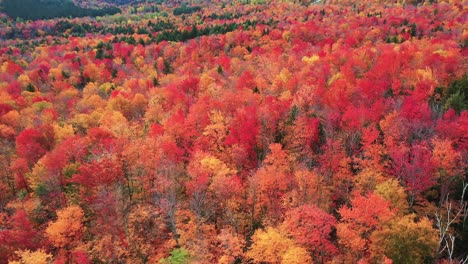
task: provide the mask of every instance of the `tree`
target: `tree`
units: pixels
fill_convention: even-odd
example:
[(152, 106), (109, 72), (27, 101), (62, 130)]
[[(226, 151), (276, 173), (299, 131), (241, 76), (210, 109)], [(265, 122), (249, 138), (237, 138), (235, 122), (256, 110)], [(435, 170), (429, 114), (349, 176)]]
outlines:
[(345, 248), (346, 258), (349, 258), (348, 261), (357, 261), (363, 258), (369, 257), (369, 251), (371, 243), (370, 237), (372, 233), (380, 228), (384, 224), (393, 219), (394, 213), (390, 208), (390, 203), (374, 193), (370, 193), (366, 196), (362, 196), (356, 193), (350, 200), (351, 207), (345, 206), (341, 207), (338, 211), (341, 216), (341, 221), (336, 225), (337, 230), (338, 242)]
[(314, 205), (305, 205), (289, 210), (286, 214), (285, 219), (281, 226), (281, 230), (284, 230), (284, 233), (290, 235), (297, 243), (311, 251), (314, 261), (322, 263), (325, 261), (330, 260), (337, 251), (335, 246), (332, 241), (331, 233), (335, 227), (336, 219), (331, 215)]
[(299, 263), (312, 263), (312, 260), (305, 249), (295, 244), (294, 241), (282, 234), (275, 228), (271, 227), (267, 227), (266, 230), (259, 229), (255, 233), (252, 238), (253, 243), (246, 255), (255, 263), (270, 263), (274, 264)]
[(165, 258), (160, 260), (159, 263), (164, 264), (186, 264), (190, 263), (190, 256), (186, 249), (181, 248), (177, 248), (177, 249), (172, 250), (169, 257)]
[(80, 206), (72, 205), (63, 209), (62, 209), (57, 212), (57, 220), (49, 224), (45, 231), (47, 236), (49, 240), (55, 247), (59, 248), (63, 248), (69, 250), (78, 245), (79, 244), (85, 230), (83, 223), (84, 219), (84, 213)]
[(303, 160), (308, 161), (313, 154), (314, 150), (318, 149), (319, 137), (319, 129), (320, 123), (319, 119), (315, 118), (309, 118), (305, 116), (294, 117), (292, 111), (288, 121), (290, 124), (286, 130), (286, 134), (284, 139), (285, 145), (285, 149), (294, 154), (300, 159)]
[(436, 252), (437, 242), (437, 230), (432, 227), (432, 223), (427, 218), (423, 218), (416, 222), (416, 215), (407, 215), (392, 221), (371, 235), (372, 246), (371, 249), (375, 255), (379, 253), (391, 258), (394, 264), (405, 263), (424, 263), (432, 259)]
[(52, 261), (52, 256), (51, 254), (47, 254), (44, 250), (40, 249), (41, 250), (34, 251), (32, 252), (28, 250), (22, 251), (17, 251), (16, 254), (21, 258), (17, 261), (11, 261), (7, 263), (12, 264), (50, 264)]
[(396, 179), (391, 179), (379, 184), (375, 188), (375, 193), (390, 203), (390, 209), (395, 210), (398, 215), (402, 215), (406, 214), (408, 210), (408, 206), (407, 195), (404, 188), (402, 187)]
[(18, 155), (26, 159), (30, 167), (36, 162), (48, 151), (53, 147), (54, 141), (54, 134), (52, 126), (41, 126), (37, 128), (32, 128), (26, 129), (20, 133), (16, 139), (16, 147)]
[(234, 263), (237, 259), (241, 258), (244, 254), (243, 250), (245, 246), (245, 241), (242, 237), (235, 233), (233, 229), (227, 228), (221, 230), (217, 237), (217, 240), (219, 244), (220, 251), (220, 256), (217, 263), (223, 264)]
[(259, 126), (256, 114), (257, 110), (255, 106), (251, 106), (249, 107), (243, 107), (238, 109), (230, 125), (228, 135), (225, 140), (224, 145), (231, 146), (234, 160), (238, 169), (242, 168), (251, 169), (256, 167), (257, 163), (257, 156), (255, 151), (259, 129)]
[(459, 177), (461, 175), (466, 164), (463, 164), (462, 159), (462, 155), (452, 147), (454, 146), (450, 140), (434, 139), (432, 143), (434, 145), (432, 153), (431, 161), (435, 169), (435, 173), (438, 179), (440, 186), (440, 190), (439, 207), (443, 202), (443, 201), (449, 193)]
[(264, 160), (263, 167), (258, 170), (252, 178), (252, 184), (254, 188), (258, 188), (258, 197), (253, 197), (254, 200), (258, 198), (258, 205), (261, 209), (261, 213), (264, 213), (274, 221), (278, 221), (282, 216), (282, 201), (283, 197), (292, 187), (293, 183), (289, 157), (280, 144), (271, 144), (269, 147), (271, 151)]
[(141, 263), (155, 257), (159, 253), (158, 249), (163, 248), (163, 244), (169, 237), (169, 231), (166, 225), (165, 225), (163, 216), (154, 206), (146, 205), (136, 205), (129, 214), (127, 219), (128, 231), (128, 242), (130, 246), (127, 261)]
[(7, 263), (1, 261), (7, 261), (15, 251), (36, 250), (40, 245), (40, 237), (38, 233), (34, 228), (34, 224), (24, 210), (20, 209), (15, 212), (4, 224), (1, 218), (0, 221), (0, 225), (2, 229), (0, 232), (0, 263)]
[(191, 201), (192, 209), (198, 217), (203, 217), (207, 219), (213, 218), (220, 222), (229, 221), (225, 214), (231, 210), (228, 205), (231, 199), (236, 199), (241, 192), (240, 180), (236, 173), (236, 171), (228, 167), (225, 163), (213, 156), (198, 151), (192, 158), (187, 170), (190, 178), (186, 183), (187, 192)]
[[(445, 254), (448, 260), (451, 262), (454, 260), (455, 254), (455, 248), (456, 237), (453, 233), (453, 228), (457, 223), (461, 223), (462, 228), (466, 221), (468, 213), (468, 201), (466, 201), (465, 196), (468, 189), (468, 184), (463, 183), (460, 200), (456, 203), (449, 200), (449, 195), (447, 194), (444, 199), (435, 213), (435, 225), (437, 229), (438, 233), (438, 237), (436, 254), (436, 259), (440, 257)], [(467, 257), (461, 256), (462, 259)]]
[(402, 179), (409, 192), (410, 207), (412, 206), (416, 198), (423, 192), (435, 185), (434, 166), (431, 161), (431, 153), (428, 145), (425, 141), (410, 147), (403, 145), (394, 145), (389, 147), (389, 154), (393, 161), (391, 173), (397, 178)]

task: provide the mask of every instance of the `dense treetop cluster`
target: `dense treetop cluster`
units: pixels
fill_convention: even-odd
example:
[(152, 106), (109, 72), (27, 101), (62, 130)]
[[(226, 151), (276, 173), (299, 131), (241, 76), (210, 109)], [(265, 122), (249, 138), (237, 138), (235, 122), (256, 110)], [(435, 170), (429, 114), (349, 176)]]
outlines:
[[(121, 12), (110, 15), (30, 20), (0, 14), (0, 264), (77, 263), (453, 263), (467, 258), (468, 246), (468, 110), (468, 33), (464, 0), (420, 2), (335, 0), (318, 2), (298, 1), (136, 1), (120, 6)], [(113, 1), (88, 1), (82, 5), (111, 6)]]

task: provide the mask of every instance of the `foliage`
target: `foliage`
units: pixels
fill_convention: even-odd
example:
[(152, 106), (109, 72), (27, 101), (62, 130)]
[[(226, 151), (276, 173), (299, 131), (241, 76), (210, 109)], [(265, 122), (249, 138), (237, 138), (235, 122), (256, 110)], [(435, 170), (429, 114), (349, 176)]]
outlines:
[(305, 249), (296, 245), (293, 241), (280, 233), (275, 228), (269, 227), (264, 231), (262, 230), (257, 230), (252, 239), (253, 243), (251, 248), (247, 253), (247, 257), (251, 258), (254, 263), (287, 263), (312, 263), (310, 257)]
[(315, 1), (168, 1), (154, 0), (18, 1), (4, 0), (3, 7), (14, 7), (17, 15), (0, 14), (0, 264), (25, 261), (29, 256), (54, 263), (388, 263), (456, 262), (466, 258), (466, 198), (465, 194), (468, 154), (468, 113), (466, 108), (467, 54), (466, 9), (460, 1), (357, 1), (351, 0)]
[(433, 229), (431, 222), (427, 218), (423, 218), (419, 221), (416, 221), (414, 215), (407, 215), (398, 220), (396, 220), (386, 227), (379, 231), (374, 233), (371, 238), (379, 251), (381, 250), (387, 256), (392, 259), (393, 263), (422, 263), (431, 260), (435, 253), (435, 249), (437, 245), (437, 230)]
[(13, 18), (20, 18), (28, 20), (48, 19), (62, 17), (73, 17), (96, 16), (111, 15), (120, 12), (119, 8), (109, 7), (101, 9), (87, 9), (76, 6), (71, 0), (61, 1), (50, 1), (42, 0), (38, 1), (30, 0), (4, 0), (2, 3), (2, 8), (7, 14), (9, 16)]
[(164, 259), (161, 259), (159, 263), (164, 264), (188, 264), (190, 259), (190, 256), (186, 250), (182, 248), (178, 248), (180, 249), (175, 249), (171, 251), (170, 256)]

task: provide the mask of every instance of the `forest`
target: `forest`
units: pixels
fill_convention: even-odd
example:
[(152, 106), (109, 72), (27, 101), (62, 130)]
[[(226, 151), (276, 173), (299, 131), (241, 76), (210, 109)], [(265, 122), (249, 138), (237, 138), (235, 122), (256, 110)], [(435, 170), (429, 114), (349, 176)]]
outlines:
[(7, 15), (12, 18), (19, 18), (27, 20), (50, 19), (62, 17), (71, 17), (100, 16), (116, 14), (120, 12), (120, 9), (116, 7), (108, 7), (96, 9), (84, 8), (76, 5), (70, 0), (3, 0), (0, 4), (0, 6)]
[(467, 0), (398, 1), (381, 0), (259, 0), (135, 1), (107, 0), (65, 1), (46, 15), (29, 16), (29, 12), (43, 10), (56, 0), (24, 1), (33, 5), (28, 9), (18, 8), (19, 1), (4, 0), (0, 21), (0, 264), (105, 264), (142, 263), (181, 264), (305, 264), (309, 263), (346, 264), (464, 264), (468, 263), (468, 43)]

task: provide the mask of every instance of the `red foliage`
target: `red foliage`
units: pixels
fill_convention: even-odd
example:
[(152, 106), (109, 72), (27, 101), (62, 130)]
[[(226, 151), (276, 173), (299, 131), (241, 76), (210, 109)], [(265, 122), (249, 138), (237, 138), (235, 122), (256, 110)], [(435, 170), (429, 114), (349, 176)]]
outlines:
[(324, 261), (330, 259), (337, 253), (337, 249), (333, 243), (331, 235), (336, 223), (336, 219), (331, 215), (314, 205), (305, 205), (293, 209), (287, 212), (283, 226), (292, 237), (299, 243), (313, 252), (314, 258), (318, 261)]
[(110, 185), (120, 179), (123, 175), (122, 169), (120, 165), (117, 160), (110, 158), (105, 158), (105, 159), (93, 161), (89, 163), (83, 165), (79, 167), (78, 173), (73, 176), (70, 182), (78, 183), (89, 188), (92, 188), (99, 185)]
[(17, 250), (34, 250), (40, 247), (41, 245), (38, 235), (38, 231), (35, 228), (33, 224), (24, 210), (17, 210), (8, 220), (6, 228), (2, 227), (0, 230), (0, 263), (7, 263), (8, 259), (13, 256), (14, 252)]
[(37, 128), (30, 128), (25, 130), (20, 133), (16, 139), (16, 149), (19, 156), (26, 159), (29, 165), (31, 166), (39, 160), (47, 151), (51, 150), (54, 143), (54, 132), (52, 127), (48, 125), (44, 125)]
[(257, 159), (255, 149), (257, 140), (257, 136), (259, 132), (259, 126), (257, 118), (257, 109), (253, 106), (240, 108), (236, 112), (233, 121), (229, 129), (229, 135), (226, 137), (225, 144), (229, 146), (236, 145), (241, 148), (242, 153), (238, 152), (235, 159), (235, 163), (240, 166), (244, 166), (247, 168), (251, 168), (255, 167), (257, 163)]

